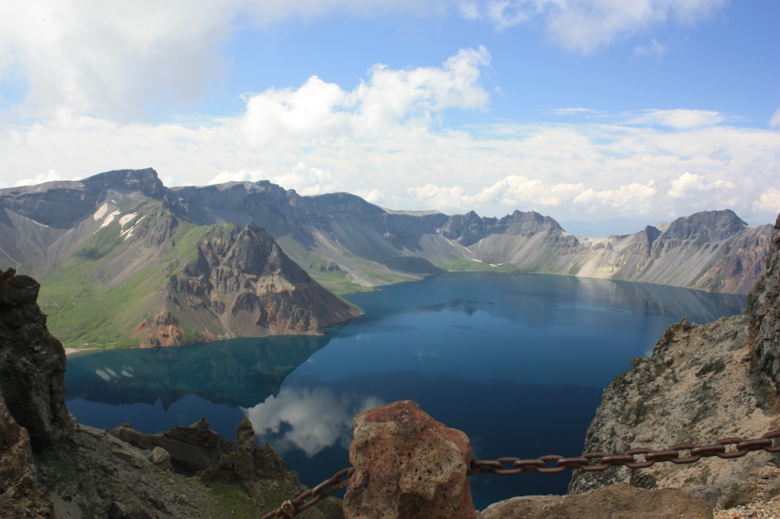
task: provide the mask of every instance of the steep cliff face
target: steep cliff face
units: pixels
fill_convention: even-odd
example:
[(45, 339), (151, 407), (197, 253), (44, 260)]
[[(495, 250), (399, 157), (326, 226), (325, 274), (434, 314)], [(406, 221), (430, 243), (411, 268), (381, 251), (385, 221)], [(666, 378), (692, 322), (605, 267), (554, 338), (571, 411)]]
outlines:
[(0, 274), (0, 391), (8, 409), (18, 423), (27, 430), (34, 445), (48, 445), (67, 437), (70, 424), (70, 418), (64, 403), (65, 389), (64, 383), (65, 363), (65, 353), (61, 343), (48, 332), (46, 325), (46, 316), (42, 314), (36, 302), (40, 286), (34, 279), (26, 276), (17, 276), (12, 268)]
[(780, 215), (776, 224), (772, 242), (772, 254), (768, 257), (765, 276), (759, 281), (749, 297), (746, 312), (751, 318), (751, 330), (750, 347), (755, 353), (758, 366), (757, 373), (765, 373), (780, 388), (780, 252), (780, 232)]
[[(693, 324), (683, 321), (670, 327), (656, 345), (651, 358), (634, 360), (635, 368), (618, 377), (605, 391), (602, 402), (587, 433), (585, 451), (621, 452), (631, 448), (661, 448), (680, 443), (708, 444), (725, 437), (753, 438), (780, 427), (780, 399), (777, 392), (780, 319), (779, 285), (777, 268), (780, 256), (780, 218), (777, 219), (767, 264), (767, 275), (757, 283), (749, 298), (749, 306), (743, 314), (704, 325)], [(734, 460), (704, 459), (692, 465), (658, 464), (641, 470), (631, 471), (625, 468), (613, 468), (603, 472), (575, 473), (569, 491), (581, 492), (613, 483), (626, 483), (645, 488), (680, 487), (710, 487), (709, 493), (717, 495), (742, 482), (756, 479), (762, 469), (773, 457), (762, 452)]]

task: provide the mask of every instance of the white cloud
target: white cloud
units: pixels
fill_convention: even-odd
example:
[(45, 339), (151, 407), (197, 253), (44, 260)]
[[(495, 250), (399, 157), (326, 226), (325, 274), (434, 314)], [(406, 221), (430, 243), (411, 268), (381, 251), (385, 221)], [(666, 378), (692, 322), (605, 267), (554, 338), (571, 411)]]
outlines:
[(337, 85), (325, 82), (315, 76), (307, 80), (299, 89), (271, 90), (249, 96), (246, 112), (240, 121), (240, 129), (250, 143), (256, 145), (293, 136), (310, 144), (317, 144), (336, 138), (362, 138), (366, 136), (380, 136), (399, 124), (408, 123), (408, 127), (420, 129), (435, 123), (439, 114), (448, 108), (471, 109), (484, 109), (489, 101), (489, 94), (480, 84), (482, 69), (490, 64), (490, 55), (486, 48), (465, 49), (446, 60), (442, 67), (420, 67), (409, 70), (394, 70), (380, 64), (370, 69), (368, 80), (360, 83), (353, 91), (346, 91)]
[(311, 457), (328, 447), (336, 446), (347, 447), (352, 439), (353, 419), (357, 414), (383, 404), (379, 399), (372, 397), (354, 398), (347, 395), (338, 396), (328, 388), (307, 388), (282, 388), (278, 395), (268, 397), (264, 402), (244, 411), (251, 422), (257, 436), (262, 437), (282, 453), (294, 448), (303, 451), (307, 456)]
[(33, 178), (27, 178), (18, 180), (13, 184), (16, 186), (21, 186), (32, 185), (55, 181), (64, 180), (55, 170), (49, 170), (46, 174), (42, 173), (37, 175)]
[(571, 107), (569, 108), (561, 108), (553, 110), (551, 113), (555, 115), (564, 116), (573, 115), (594, 114), (598, 112), (596, 110), (582, 107)]
[(770, 187), (761, 193), (757, 201), (754, 202), (754, 206), (757, 210), (776, 214), (780, 213), (780, 189)]
[(573, 184), (567, 183), (550, 184), (540, 179), (533, 179), (523, 176), (511, 175), (484, 190), (476, 196), (476, 201), (483, 202), (497, 201), (506, 206), (513, 207), (531, 205), (545, 207), (557, 207), (570, 200), (575, 196), (583, 192), (585, 188), (582, 183)]
[(369, 202), (374, 204), (381, 205), (385, 201), (385, 197), (383, 193), (377, 189), (362, 189), (353, 192), (358, 196)]
[(635, 55), (640, 56), (650, 56), (661, 57), (667, 52), (668, 48), (664, 45), (659, 42), (653, 37), (647, 45), (634, 47), (634, 51)]
[(29, 87), (26, 105), (32, 114), (53, 117), (64, 111), (73, 114), (98, 114), (116, 117), (134, 116), (145, 109), (146, 103), (172, 100), (193, 101), (205, 92), (209, 80), (219, 76), (224, 65), (219, 56), (219, 47), (231, 34), (230, 22), (237, 1), (215, 2), (208, 0), (175, 0), (164, 2), (149, 0), (122, 2), (41, 0), (31, 3), (3, 2), (0, 6), (0, 77), (26, 83)]
[[(493, 24), (498, 31), (536, 19), (543, 20), (552, 39), (565, 49), (587, 53), (609, 44), (619, 38), (629, 37), (668, 22), (691, 25), (709, 17), (725, 5), (725, 0), (638, 0), (626, 1), (604, 0), (486, 0), (461, 4), (461, 15), (470, 20), (481, 19)], [(662, 47), (656, 42), (647, 49), (657, 53)]]
[(729, 190), (735, 187), (734, 183), (729, 181), (717, 180), (711, 183), (707, 183), (704, 177), (687, 172), (671, 182), (671, 187), (666, 194), (675, 198), (681, 198), (691, 194), (693, 191), (709, 191), (715, 189), (724, 189)]
[[(485, 20), (500, 30), (536, 20), (545, 23), (552, 39), (565, 48), (586, 53), (624, 36), (646, 31), (663, 23), (693, 24), (722, 8), (726, 0), (636, 0), (628, 2), (609, 0), (436, 0), (427, 1), (401, 0), (390, 2), (383, 0), (273, 0), (261, 2), (250, 0), (186, 0), (115, 2), (96, 0), (39, 0), (22, 4), (7, 1), (0, 3), (0, 80), (17, 85), (26, 93), (26, 114), (50, 119), (66, 113), (128, 120), (152, 113), (156, 104), (189, 104), (202, 98), (212, 84), (224, 77), (229, 66), (220, 49), (239, 29), (251, 25), (262, 27), (293, 17), (311, 18), (338, 11), (360, 16), (378, 18), (394, 13), (412, 16), (443, 17), (454, 14), (470, 20)], [(459, 90), (450, 98), (440, 91), (429, 108), (434, 112), (448, 106), (484, 106), (484, 92)], [(410, 89), (400, 100), (402, 104), (418, 93), (414, 87), (417, 79), (430, 84), (436, 78), (426, 78), (424, 69), (405, 78)], [(373, 73), (377, 82), (372, 92), (378, 93), (383, 74), (380, 68)], [(664, 49), (653, 39), (647, 50), (657, 53)], [(390, 85), (392, 92), (399, 92), (397, 85)]]
[[(202, 185), (208, 182), (269, 180), (306, 195), (346, 190), (390, 209), (409, 210), (437, 209), (451, 214), (471, 210), (487, 216), (501, 216), (515, 210), (536, 209), (559, 219), (573, 219), (582, 214), (602, 217), (651, 215), (657, 221), (703, 209), (730, 207), (744, 218), (774, 219), (767, 211), (772, 201), (760, 202), (770, 180), (780, 178), (780, 134), (776, 131), (731, 126), (719, 112), (688, 110), (650, 111), (614, 117), (602, 114), (572, 123), (527, 124), (505, 121), (454, 131), (442, 124), (449, 109), (482, 109), (490, 99), (479, 83), (490, 54), (481, 49), (461, 51), (440, 66), (397, 71), (386, 66), (374, 69), (351, 91), (313, 77), (297, 88), (264, 91), (247, 97), (247, 109), (235, 117), (162, 124), (143, 123), (123, 124), (98, 117), (62, 116), (50, 123), (8, 126), (0, 142), (0, 172), (44, 172), (54, 169), (61, 178), (80, 178), (111, 169), (155, 167), (168, 185)], [(44, 176), (25, 183), (44, 181)]]
[(308, 166), (304, 162), (300, 162), (285, 174), (270, 176), (269, 180), (288, 189), (294, 189), (300, 194), (306, 196), (316, 195), (341, 191), (344, 189), (333, 176), (330, 171)]
[(770, 127), (775, 128), (776, 128), (780, 127), (780, 108), (774, 112), (774, 113), (769, 122)]
[(724, 116), (718, 112), (714, 111), (683, 109), (676, 109), (672, 110), (647, 110), (633, 117), (631, 121), (636, 124), (652, 124), (665, 126), (678, 129), (683, 129), (715, 125), (721, 123), (725, 120)]
[(573, 198), (573, 203), (582, 204), (588, 211), (593, 212), (603, 207), (607, 207), (617, 209), (621, 212), (627, 212), (638, 215), (647, 215), (655, 202), (655, 196), (658, 192), (655, 186), (655, 182), (651, 180), (648, 184), (633, 183), (616, 188), (598, 191), (590, 188)]
[(265, 175), (261, 170), (249, 170), (243, 169), (236, 172), (223, 171), (214, 177), (206, 181), (206, 185), (210, 185), (221, 184), (231, 182), (256, 182), (267, 179)]

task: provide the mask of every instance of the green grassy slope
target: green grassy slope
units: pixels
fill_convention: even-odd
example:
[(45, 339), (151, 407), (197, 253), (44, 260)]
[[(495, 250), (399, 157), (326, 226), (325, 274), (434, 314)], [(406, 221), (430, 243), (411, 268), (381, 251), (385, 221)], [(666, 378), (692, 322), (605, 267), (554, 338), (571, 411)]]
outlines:
[(63, 262), (62, 268), (54, 275), (43, 280), (39, 300), (42, 310), (49, 316), (48, 323), (50, 331), (68, 347), (81, 348), (88, 347), (111, 348), (138, 345), (129, 335), (140, 322), (162, 308), (161, 290), (167, 282), (169, 276), (195, 258), (197, 242), (208, 229), (180, 220), (174, 239), (159, 251), (146, 251), (149, 265), (138, 273), (115, 285), (108, 286), (96, 278), (100, 269), (115, 270), (139, 255), (137, 248), (142, 246), (138, 241), (121, 237), (119, 224), (115, 222), (99, 230)]

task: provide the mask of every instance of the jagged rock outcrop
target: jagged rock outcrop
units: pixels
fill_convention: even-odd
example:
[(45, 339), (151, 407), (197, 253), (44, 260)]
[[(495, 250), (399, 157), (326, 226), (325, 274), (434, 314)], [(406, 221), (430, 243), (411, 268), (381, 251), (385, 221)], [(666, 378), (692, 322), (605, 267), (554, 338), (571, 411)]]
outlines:
[(232, 225), (215, 227), (198, 243), (198, 257), (181, 271), (171, 277), (167, 288), (168, 298), (177, 309), (188, 309), (190, 314), (202, 313), (213, 316), (222, 329), (212, 330), (216, 335), (249, 336), (292, 334), (321, 334), (327, 326), (346, 321), (358, 315), (358, 311), (322, 287), (284, 253), (275, 241), (262, 228), (252, 225), (241, 228)]
[(422, 411), (415, 402), (401, 401), (367, 411), (356, 417), (354, 439), (350, 447), (350, 460), (355, 469), (344, 498), (344, 509), (346, 518), (402, 519), (416, 517), (430, 519), (472, 519), (476, 517), (466, 473), (471, 456), (470, 442), (463, 432), (448, 428)]
[(216, 463), (205, 469), (199, 476), (202, 480), (210, 484), (218, 482), (227, 483), (238, 483), (251, 492), (255, 484), (262, 480), (277, 479), (283, 479), (298, 484), (296, 479), (286, 471), (283, 459), (267, 443), (262, 450), (256, 442), (253, 428), (249, 419), (245, 418), (239, 425), (236, 432), (236, 439), (229, 452), (222, 455)]
[(515, 236), (530, 236), (538, 233), (563, 232), (563, 230), (557, 222), (549, 217), (543, 216), (533, 211), (529, 212), (522, 212), (515, 210), (512, 214), (499, 219), (480, 217), (473, 211), (462, 215), (455, 215), (448, 218), (441, 228), (441, 235), (449, 239), (455, 240), (467, 247), (491, 235), (496, 234)]
[(65, 353), (61, 343), (47, 331), (46, 318), (36, 303), (40, 285), (31, 277), (16, 275), (14, 268), (0, 274), (0, 392), (10, 413), (19, 424), (26, 429), (34, 446), (46, 446), (67, 437), (69, 432), (71, 419), (65, 405)]
[[(780, 217), (775, 227), (767, 263), (767, 275), (757, 283), (749, 298), (749, 305), (743, 314), (702, 325), (691, 324), (685, 320), (670, 327), (656, 345), (650, 358), (633, 360), (634, 368), (619, 377), (605, 390), (602, 402), (587, 433), (585, 451), (622, 452), (630, 448), (658, 449), (681, 443), (708, 444), (725, 437), (755, 438), (780, 427), (780, 400), (776, 387), (780, 305), (777, 267), (780, 256)], [(683, 487), (700, 492), (714, 503), (735, 486), (758, 478), (762, 468), (774, 458), (772, 454), (757, 452), (736, 460), (704, 459), (694, 464), (678, 466), (668, 463), (660, 463), (648, 468), (631, 471), (625, 468), (613, 468), (603, 472), (575, 473), (570, 488), (575, 493), (617, 483), (625, 483), (644, 488)]]

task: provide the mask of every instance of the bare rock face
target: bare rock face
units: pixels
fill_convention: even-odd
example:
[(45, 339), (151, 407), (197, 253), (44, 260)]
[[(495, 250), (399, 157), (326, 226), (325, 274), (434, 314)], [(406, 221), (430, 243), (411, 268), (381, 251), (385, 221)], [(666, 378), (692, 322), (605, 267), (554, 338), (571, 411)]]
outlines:
[(40, 286), (35, 280), (27, 276), (17, 275), (14, 269), (10, 269), (0, 275), (0, 392), (4, 398), (9, 411), (19, 425), (27, 429), (34, 449), (52, 444), (68, 435), (70, 419), (65, 403), (64, 375), (65, 371), (65, 352), (60, 342), (49, 333), (46, 327), (46, 316), (41, 313), (36, 301)]
[(483, 519), (576, 519), (586, 518), (591, 519), (709, 519), (713, 517), (712, 509), (705, 501), (682, 490), (668, 489), (649, 491), (625, 485), (615, 485), (579, 495), (520, 497), (501, 502), (491, 506), (481, 513)]
[(47, 493), (39, 484), (34, 474), (32, 462), (32, 451), (29, 437), (25, 429), (19, 426), (7, 408), (0, 393), (0, 517), (53, 517), (53, 504)]
[(769, 255), (767, 259), (765, 276), (758, 281), (755, 288), (748, 298), (747, 314), (752, 317), (752, 347), (756, 354), (761, 371), (769, 376), (775, 384), (780, 384), (780, 251), (780, 214), (776, 221)]
[(346, 321), (358, 315), (357, 311), (321, 286), (285, 254), (269, 234), (258, 226), (250, 225), (243, 228), (235, 226), (216, 226), (198, 243), (198, 258), (172, 277), (168, 286), (168, 298), (177, 309), (186, 309), (193, 314), (207, 314), (220, 325), (218, 333), (227, 332), (227, 337), (296, 334), (321, 334), (327, 326)]
[(401, 401), (367, 411), (355, 418), (355, 434), (350, 449), (350, 460), (355, 468), (344, 499), (344, 513), (346, 518), (406, 519), (416, 517), (430, 519), (472, 519), (476, 517), (466, 473), (471, 457), (470, 440), (460, 431), (448, 428), (422, 411), (415, 402)]

